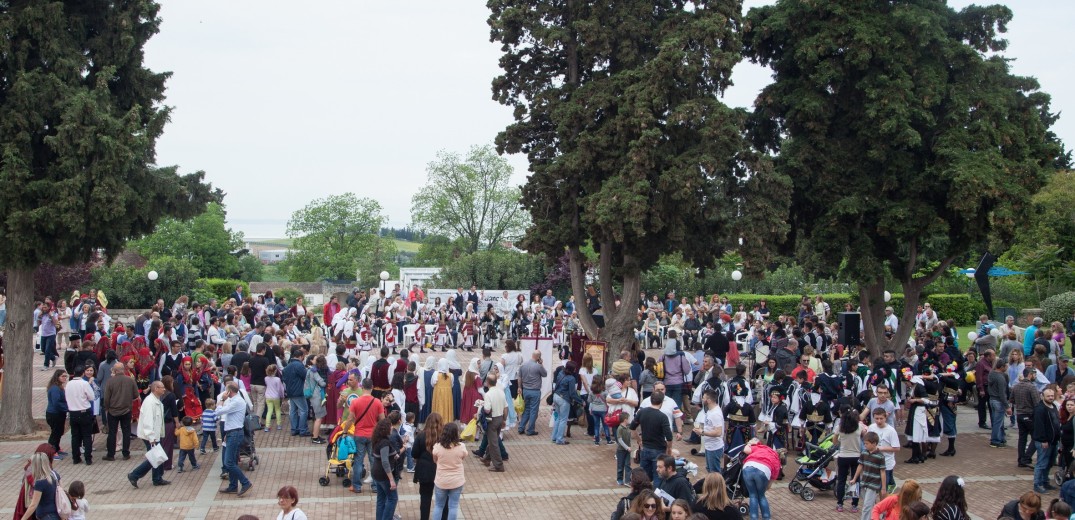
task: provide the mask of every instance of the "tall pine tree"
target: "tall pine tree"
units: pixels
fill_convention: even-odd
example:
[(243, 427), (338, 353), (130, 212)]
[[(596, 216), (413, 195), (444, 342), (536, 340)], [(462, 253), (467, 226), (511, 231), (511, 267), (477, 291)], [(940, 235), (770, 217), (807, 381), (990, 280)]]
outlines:
[(204, 210), (207, 202), (217, 196), (203, 180), (203, 173), (180, 176), (175, 168), (155, 166), (155, 146), (170, 113), (163, 104), (166, 74), (151, 71), (143, 65), (143, 46), (159, 30), (158, 5), (150, 0), (115, 2), (104, 0), (26, 1), (0, 1), (0, 187), (0, 266), (7, 270), (8, 318), (4, 334), (6, 355), (4, 404), (0, 409), (0, 435), (32, 433), (32, 332), (33, 271), (41, 263), (71, 264), (85, 261), (98, 251), (111, 258), (120, 253), (128, 239), (149, 234), (162, 217), (190, 218)]
[[(813, 272), (842, 275), (859, 283), (866, 344), (876, 351), (905, 345), (915, 325), (913, 316), (923, 288), (973, 249), (1002, 251), (1025, 220), (1032, 196), (1046, 181), (1058, 159), (1063, 159), (1062, 148), (1048, 129), (1055, 119), (1049, 112), (1049, 96), (1039, 91), (1036, 80), (1012, 75), (1001, 53), (1007, 45), (999, 36), (1013, 15), (1005, 6), (970, 6), (958, 11), (936, 0), (782, 0), (773, 5), (752, 9), (747, 17), (746, 54), (755, 61), (773, 68), (775, 81), (761, 92), (756, 101), (757, 143), (777, 153), (777, 169), (794, 181), (789, 249)], [(899, 327), (891, 338), (884, 337), (883, 299), (885, 273), (899, 281), (905, 300)]]
[[(642, 271), (655, 264), (662, 254), (677, 252), (700, 268), (712, 264), (728, 247), (740, 249), (752, 269), (762, 269), (769, 239), (783, 235), (790, 182), (775, 175), (765, 158), (753, 153), (743, 135), (746, 112), (725, 106), (718, 97), (730, 85), (732, 67), (741, 60), (741, 1), (735, 0), (685, 2), (642, 0), (601, 3), (580, 1), (489, 0), (491, 39), (503, 44), (500, 65), (504, 73), (493, 81), (493, 99), (513, 108), (515, 121), (496, 138), (499, 151), (527, 153), (531, 173), (521, 199), (533, 222), (523, 246), (555, 259), (569, 253), (573, 293), (578, 301), (582, 324), (587, 334), (610, 340), (613, 355), (631, 342)], [(580, 248), (591, 243), (599, 255), (599, 275), (605, 327), (601, 332), (585, 305), (585, 260)]]

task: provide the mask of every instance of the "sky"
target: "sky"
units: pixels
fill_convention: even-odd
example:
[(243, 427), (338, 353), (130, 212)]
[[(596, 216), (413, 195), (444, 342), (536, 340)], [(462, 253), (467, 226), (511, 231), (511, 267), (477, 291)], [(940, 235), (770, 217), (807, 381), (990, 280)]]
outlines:
[[(409, 200), (427, 180), (426, 168), (439, 150), (464, 153), (472, 146), (492, 143), (497, 133), (512, 122), (511, 109), (492, 100), (490, 82), (498, 73), (499, 46), (489, 41), (488, 10), (481, 0), (412, 0), (407, 3), (341, 0), (299, 3), (274, 0), (163, 0), (160, 32), (146, 46), (146, 65), (154, 71), (171, 71), (166, 103), (173, 108), (171, 121), (157, 145), (157, 164), (178, 165), (183, 173), (204, 170), (208, 181), (225, 191), (229, 226), (250, 238), (284, 238), (289, 215), (316, 199), (347, 191), (379, 201), (391, 227), (410, 224)], [(1007, 3), (1015, 14), (1007, 34), (1013, 73), (1036, 77), (1052, 98), (1052, 110), (1063, 114), (1053, 128), (1070, 149), (1075, 138), (1075, 106), (1075, 73), (1070, 65), (1070, 49), (1060, 42), (1075, 14), (1072, 0), (1020, 0)], [(769, 70), (744, 61), (733, 70), (734, 86), (723, 96), (727, 105), (748, 107), (771, 78)], [(525, 183), (528, 163), (523, 155), (508, 156), (517, 184)], [(747, 0), (744, 9), (772, 1)], [(950, 0), (952, 7), (961, 8), (973, 2)]]

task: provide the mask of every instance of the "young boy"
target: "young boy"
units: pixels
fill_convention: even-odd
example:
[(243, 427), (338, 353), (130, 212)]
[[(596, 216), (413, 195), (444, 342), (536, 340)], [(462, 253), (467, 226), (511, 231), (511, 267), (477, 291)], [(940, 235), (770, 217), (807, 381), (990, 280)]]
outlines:
[(217, 431), (217, 421), (215, 408), (217, 402), (211, 398), (206, 400), (204, 409), (201, 417), (202, 433), (201, 431), (200, 453), (205, 454), (207, 441), (211, 439), (213, 452), (218, 452), (216, 429)]
[(866, 433), (864, 437), (864, 446), (865, 450), (860, 456), (858, 467), (855, 474), (849, 483), (850, 486), (860, 481), (859, 487), (862, 506), (861, 520), (870, 520), (873, 508), (878, 501), (886, 495), (887, 483), (885, 468), (885, 457), (879, 449), (879, 437), (877, 433), (871, 431)]
[(619, 425), (616, 432), (617, 444), (616, 458), (617, 462), (617, 472), (616, 479), (617, 485), (625, 485), (625, 480), (629, 480), (631, 471), (630, 463), (631, 455), (631, 443), (632, 433), (629, 428), (630, 416), (627, 412), (621, 411), (619, 416), (620, 420)]
[(415, 434), (415, 414), (409, 411), (406, 415), (406, 420), (402, 427), (401, 437), (403, 438), (406, 460), (406, 472), (415, 473), (415, 462), (412, 456), (412, 447)]
[(887, 491), (891, 491), (895, 487), (893, 472), (896, 464), (895, 455), (900, 449), (899, 435), (893, 427), (888, 424), (888, 414), (884, 408), (875, 408), (872, 413), (874, 421), (868, 428), (868, 432), (872, 432), (877, 434), (879, 438), (879, 451), (883, 453), (885, 460), (885, 464), (886, 480), (888, 487)]
[(182, 426), (177, 433), (180, 451), (178, 462), (178, 473), (184, 472), (183, 464), (185, 459), (189, 458), (193, 469), (199, 469), (200, 467), (194, 454), (194, 450), (198, 443), (198, 435), (193, 426), (193, 419), (189, 416), (182, 419)]

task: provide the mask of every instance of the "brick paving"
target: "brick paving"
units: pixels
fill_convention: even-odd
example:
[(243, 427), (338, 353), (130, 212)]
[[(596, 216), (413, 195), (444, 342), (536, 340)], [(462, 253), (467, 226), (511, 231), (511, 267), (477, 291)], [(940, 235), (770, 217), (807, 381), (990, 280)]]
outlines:
[[(131, 461), (102, 462), (104, 435), (95, 436), (95, 465), (87, 467), (60, 460), (55, 467), (67, 483), (79, 479), (86, 483), (93, 518), (106, 518), (121, 510), (126, 515), (150, 515), (162, 519), (234, 519), (243, 514), (253, 514), (263, 519), (275, 518), (278, 511), (274, 493), (286, 483), (299, 489), (300, 506), (311, 519), (365, 519), (374, 517), (374, 496), (367, 485), (362, 495), (351, 494), (334, 475), (330, 485), (322, 488), (317, 481), (325, 469), (324, 448), (276, 430), (256, 435), (261, 465), (249, 475), (255, 486), (245, 498), (218, 494), (221, 452), (198, 457), (203, 469), (179, 474), (173, 471), (165, 475), (173, 484), (165, 487), (151, 487), (147, 478), (140, 489), (132, 489), (124, 477), (142, 458), (141, 443), (134, 441)], [(499, 518), (508, 515), (515, 518), (607, 518), (627, 489), (614, 485), (615, 446), (594, 446), (576, 426), (572, 445), (558, 446), (550, 444), (549, 407), (543, 405), (536, 437), (519, 437), (511, 429), (504, 439), (510, 456), (506, 473), (492, 474), (476, 460), (467, 460), (467, 482), (461, 505), (463, 519)], [(988, 431), (977, 429), (974, 409), (960, 409), (958, 455), (951, 459), (939, 458), (920, 465), (901, 464), (909, 455), (909, 450), (897, 455), (896, 480), (915, 478), (922, 482), (926, 500), (932, 499), (940, 480), (951, 473), (965, 477), (969, 510), (976, 519), (995, 519), (1004, 503), (1032, 488), (1032, 470), (1015, 467), (1015, 448), (995, 449), (988, 447)], [(786, 484), (778, 481), (768, 495), (775, 519), (811, 517), (858, 519), (856, 515), (834, 513), (834, 493), (819, 491), (815, 500), (809, 503), (788, 492)], [(47, 437), (47, 432), (36, 439), (0, 441), (0, 480), (10, 492), (8, 500), (0, 503), (0, 515), (11, 516), (21, 470), (33, 448)], [(418, 488), (405, 472), (397, 512), (405, 519), (418, 518)], [(50, 373), (34, 370), (34, 415), (44, 417), (44, 389)], [(461, 353), (460, 362), (465, 366), (475, 354)], [(681, 444), (676, 446), (686, 453), (691, 446)], [(70, 447), (66, 434), (60, 445)], [(1045, 496), (1046, 502), (1057, 496), (1055, 492)], [(795, 471), (794, 463), (789, 461), (788, 472)], [(693, 459), (704, 467), (702, 458)]]

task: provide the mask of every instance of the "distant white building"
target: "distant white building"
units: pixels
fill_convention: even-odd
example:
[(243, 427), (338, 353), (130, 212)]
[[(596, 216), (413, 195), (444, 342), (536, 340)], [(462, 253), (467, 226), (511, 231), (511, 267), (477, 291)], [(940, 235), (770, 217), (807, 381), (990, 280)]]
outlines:
[(416, 282), (424, 289), (431, 287), (429, 281), (441, 272), (441, 268), (400, 268), (400, 281), (402, 289), (405, 295)]
[(269, 250), (267, 249), (258, 251), (258, 257), (262, 264), (274, 264), (285, 260), (288, 252), (288, 249), (275, 249)]

